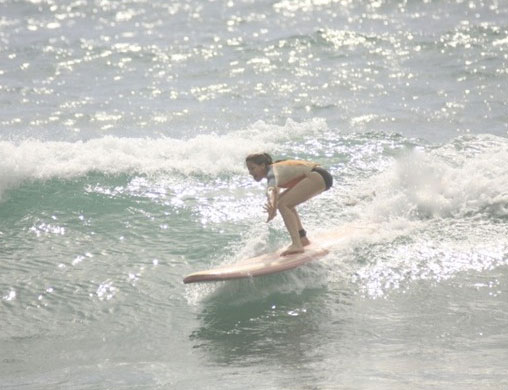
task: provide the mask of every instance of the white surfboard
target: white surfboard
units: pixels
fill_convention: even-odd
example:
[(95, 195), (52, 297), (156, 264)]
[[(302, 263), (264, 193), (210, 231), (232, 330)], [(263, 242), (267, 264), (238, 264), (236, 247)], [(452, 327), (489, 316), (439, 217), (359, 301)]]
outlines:
[(234, 263), (207, 270), (197, 272), (187, 275), (182, 281), (187, 284), (191, 283), (213, 281), (220, 281), (254, 277), (276, 273), (289, 270), (300, 266), (306, 263), (323, 257), (328, 254), (331, 247), (339, 243), (344, 239), (351, 238), (352, 234), (362, 228), (349, 227), (316, 235), (312, 240), (311, 244), (305, 247), (305, 252), (284, 256), (280, 256), (281, 250), (247, 259)]

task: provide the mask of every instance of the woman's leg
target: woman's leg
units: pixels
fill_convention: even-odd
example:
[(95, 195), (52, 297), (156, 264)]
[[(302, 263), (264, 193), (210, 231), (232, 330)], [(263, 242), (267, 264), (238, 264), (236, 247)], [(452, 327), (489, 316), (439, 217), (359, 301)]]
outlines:
[(302, 231), (306, 232), (305, 231), (302, 224), (298, 213), (295, 207), (291, 208), (291, 209), (294, 214), (295, 214), (296, 220), (298, 226), (298, 230), (300, 238), (300, 240), (302, 244), (302, 246), (306, 246), (310, 244), (310, 242), (306, 236), (301, 237), (303, 236), (299, 233)]
[(284, 221), (286, 227), (291, 237), (292, 243), (286, 250), (282, 252), (282, 255), (287, 255), (293, 253), (298, 253), (303, 252), (303, 246), (299, 235), (299, 231), (301, 228), (301, 223), (294, 207), (306, 201), (325, 190), (325, 184), (321, 174), (312, 171), (307, 177), (302, 180), (289, 190), (284, 192), (278, 200), (278, 209)]

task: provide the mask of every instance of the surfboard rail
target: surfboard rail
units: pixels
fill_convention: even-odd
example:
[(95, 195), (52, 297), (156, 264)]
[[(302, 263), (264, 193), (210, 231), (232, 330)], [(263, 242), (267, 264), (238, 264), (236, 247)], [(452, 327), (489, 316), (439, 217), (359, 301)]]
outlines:
[(305, 263), (324, 256), (330, 252), (326, 248), (316, 247), (307, 249), (302, 253), (298, 253), (285, 256), (280, 256), (280, 251), (258, 256), (239, 262), (228, 265), (189, 274), (182, 280), (186, 284), (198, 282), (219, 281), (256, 277), (286, 271), (300, 266)]

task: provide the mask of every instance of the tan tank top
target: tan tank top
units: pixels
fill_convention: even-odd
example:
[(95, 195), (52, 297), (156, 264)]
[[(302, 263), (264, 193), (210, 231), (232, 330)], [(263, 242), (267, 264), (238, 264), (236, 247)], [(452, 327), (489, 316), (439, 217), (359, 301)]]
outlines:
[(315, 166), (316, 168), (319, 164), (312, 162), (301, 160), (287, 160), (274, 163), (270, 166), (267, 175), (267, 188), (274, 187), (291, 188), (309, 174)]

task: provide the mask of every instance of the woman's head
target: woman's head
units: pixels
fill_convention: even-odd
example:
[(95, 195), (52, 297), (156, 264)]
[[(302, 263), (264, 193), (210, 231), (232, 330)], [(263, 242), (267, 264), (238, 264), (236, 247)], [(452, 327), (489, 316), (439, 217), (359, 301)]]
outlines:
[(267, 166), (272, 164), (272, 157), (267, 153), (253, 153), (255, 154), (251, 154), (246, 157), (246, 163), (250, 162), (254, 162), (258, 165), (267, 165)]
[(251, 154), (246, 157), (246, 164), (250, 174), (251, 174), (256, 181), (262, 180), (267, 174), (268, 168), (272, 163), (272, 159), (270, 155), (266, 153), (254, 153), (256, 154)]

